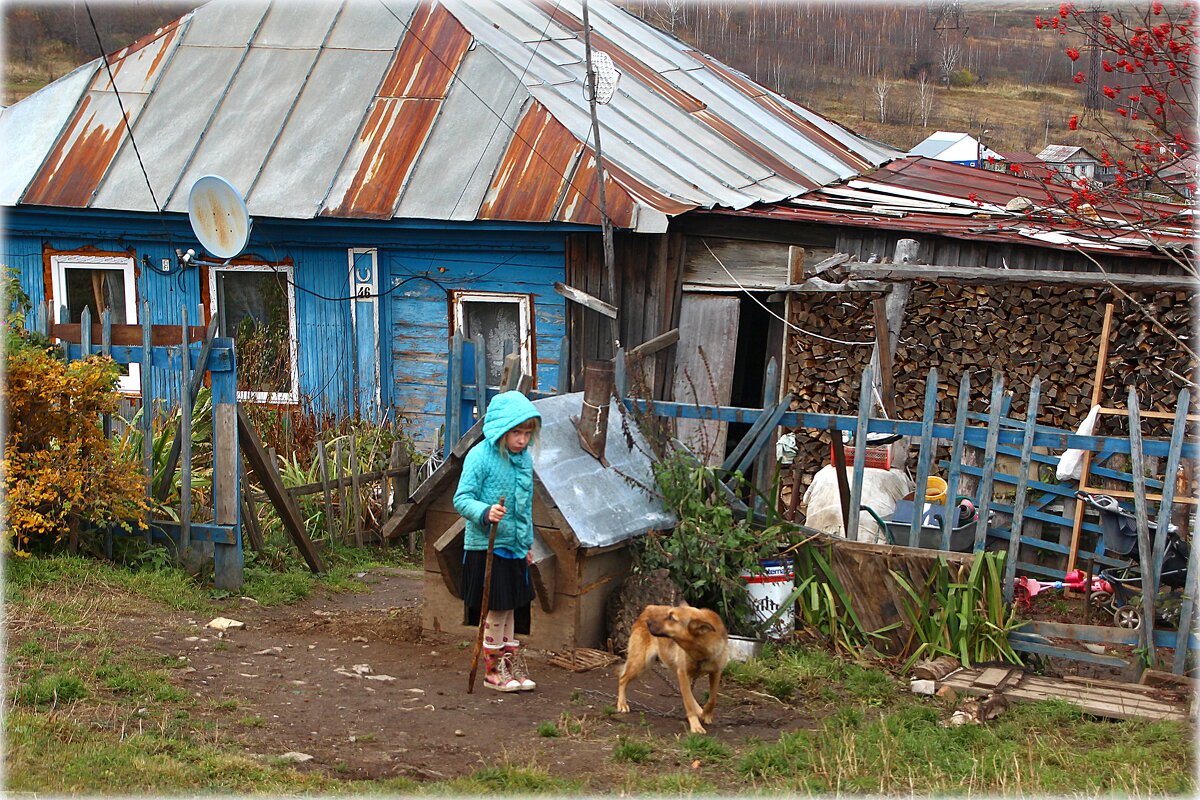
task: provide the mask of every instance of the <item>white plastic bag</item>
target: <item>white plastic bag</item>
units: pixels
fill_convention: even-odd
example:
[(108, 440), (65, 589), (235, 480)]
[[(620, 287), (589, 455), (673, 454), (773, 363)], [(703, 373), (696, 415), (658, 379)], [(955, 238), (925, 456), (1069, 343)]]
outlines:
[[(1075, 449), (1066, 449), (1059, 458), (1056, 473), (1056, 478), (1061, 481), (1065, 480), (1078, 481), (1082, 478), (1082, 461), (1085, 450)], [(1100, 406), (1096, 405), (1092, 407), (1088, 414), (1084, 419), (1076, 432), (1077, 435), (1091, 436), (1099, 414)]]
[[(805, 525), (841, 536), (845, 535), (842, 522), (841, 505), (836, 469), (833, 465), (825, 465), (814, 477), (804, 496), (806, 507)], [(868, 506), (882, 518), (886, 518), (893, 512), (897, 500), (913, 490), (912, 480), (900, 469), (887, 470), (864, 468), (861, 505)], [(860, 511), (858, 541), (873, 543), (887, 543), (886, 532), (882, 530), (868, 511)], [(852, 474), (847, 476), (852, 480)]]

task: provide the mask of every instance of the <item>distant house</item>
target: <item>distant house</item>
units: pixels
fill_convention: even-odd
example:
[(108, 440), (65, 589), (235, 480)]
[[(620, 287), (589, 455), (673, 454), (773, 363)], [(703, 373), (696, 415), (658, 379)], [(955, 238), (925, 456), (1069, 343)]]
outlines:
[(1160, 180), (1182, 196), (1189, 199), (1194, 199), (1196, 195), (1196, 185), (1200, 175), (1200, 159), (1193, 155), (1188, 155), (1179, 159), (1174, 163), (1162, 169), (1158, 176)]
[(1045, 163), (1034, 154), (1024, 151), (996, 151), (996, 156), (985, 159), (984, 168), (997, 172), (1013, 172), (1030, 177), (1041, 179), (1050, 177), (1052, 173)]
[(978, 167), (990, 157), (995, 158), (999, 153), (985, 146), (977, 139), (969, 134), (958, 132), (938, 131), (928, 137), (909, 151), (908, 155), (925, 157), (948, 162)]
[(1036, 157), (1052, 168), (1056, 168), (1064, 176), (1086, 179), (1103, 183), (1111, 183), (1115, 174), (1115, 167), (1106, 166), (1095, 156), (1081, 146), (1065, 145), (1048, 145)]

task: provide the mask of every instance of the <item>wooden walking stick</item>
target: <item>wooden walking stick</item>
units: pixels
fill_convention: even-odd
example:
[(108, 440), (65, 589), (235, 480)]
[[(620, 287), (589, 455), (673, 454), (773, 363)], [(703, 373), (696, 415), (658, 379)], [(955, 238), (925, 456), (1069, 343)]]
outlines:
[[(483, 643), (486, 619), (489, 608), (490, 592), (495, 540), (499, 522), (490, 525), (488, 544), (486, 553), (483, 589), (480, 606), (478, 630), (473, 650), (468, 683), (468, 693), (473, 693), (479, 658)], [(503, 507), (505, 503), (505, 497), (501, 496), (496, 504)]]

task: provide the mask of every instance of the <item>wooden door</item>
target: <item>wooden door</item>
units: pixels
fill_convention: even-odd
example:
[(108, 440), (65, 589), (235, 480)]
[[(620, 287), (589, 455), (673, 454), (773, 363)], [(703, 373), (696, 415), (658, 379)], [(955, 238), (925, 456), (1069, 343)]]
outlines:
[[(684, 292), (682, 296), (673, 398), (676, 402), (703, 405), (727, 405), (730, 401), (738, 332), (740, 303), (739, 298), (720, 294)], [(712, 420), (679, 419), (676, 427), (678, 439), (685, 444), (707, 465), (719, 465), (724, 459), (728, 423)]]

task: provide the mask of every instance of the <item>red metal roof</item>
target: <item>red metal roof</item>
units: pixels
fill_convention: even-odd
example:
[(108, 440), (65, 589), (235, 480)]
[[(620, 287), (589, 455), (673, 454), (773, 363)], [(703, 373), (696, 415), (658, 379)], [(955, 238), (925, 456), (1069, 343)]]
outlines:
[[(1081, 226), (1078, 214), (1068, 219), (1047, 209), (1054, 200), (1069, 200), (1072, 189), (1063, 185), (921, 157), (906, 157), (855, 178), (817, 190), (795, 201), (759, 206), (739, 211), (715, 210), (711, 213), (921, 232), (963, 239), (1029, 244), (1066, 249), (1080, 247), (1114, 254), (1148, 256), (1158, 247), (1189, 248), (1193, 242), (1191, 209), (1166, 203), (1117, 201), (1099, 206), (1097, 224)], [(1014, 198), (1026, 198), (1034, 204), (1031, 211), (1008, 211), (1004, 209)]]

